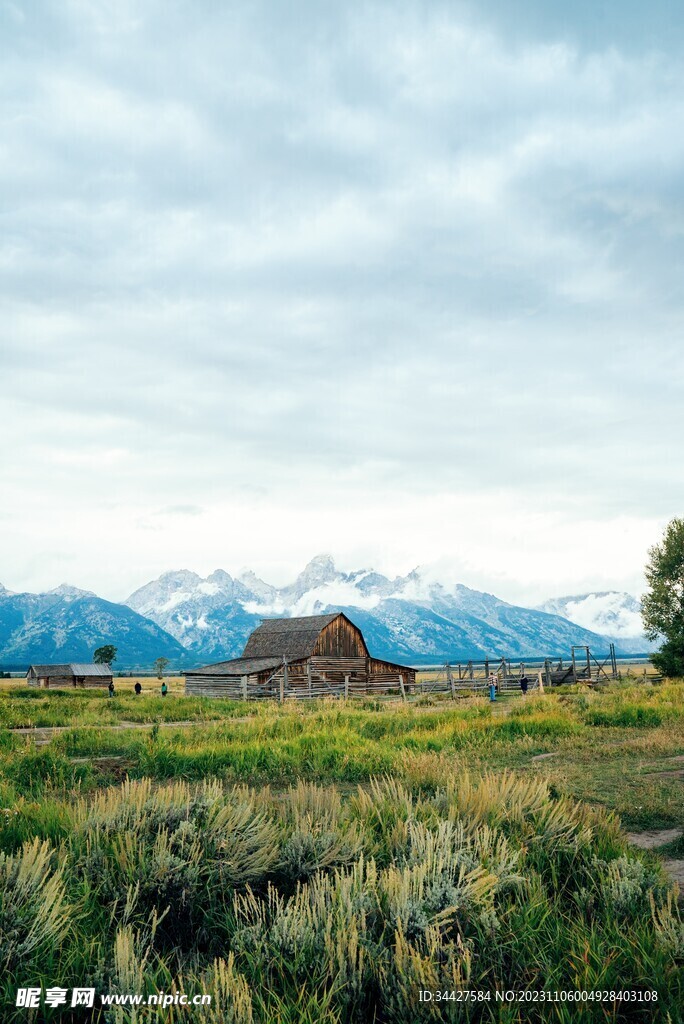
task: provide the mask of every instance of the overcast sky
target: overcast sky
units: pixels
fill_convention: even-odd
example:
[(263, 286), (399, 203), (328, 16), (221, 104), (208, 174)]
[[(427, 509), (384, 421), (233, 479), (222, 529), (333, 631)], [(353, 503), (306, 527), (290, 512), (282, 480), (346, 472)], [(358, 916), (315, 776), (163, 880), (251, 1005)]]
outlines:
[(444, 576), (523, 602), (599, 587), (641, 591), (643, 558), (668, 518), (683, 511), (684, 369), (684, 17), (676, 0), (552, 3), (547, 0), (480, 0), (476, 3), (217, 3), (210, 0), (0, 0), (0, 582), (12, 589), (48, 589), (66, 579), (116, 601), (165, 569), (252, 568), (276, 584), (287, 581), (313, 553), (329, 550), (344, 569), (371, 565), (392, 575), (435, 563)]

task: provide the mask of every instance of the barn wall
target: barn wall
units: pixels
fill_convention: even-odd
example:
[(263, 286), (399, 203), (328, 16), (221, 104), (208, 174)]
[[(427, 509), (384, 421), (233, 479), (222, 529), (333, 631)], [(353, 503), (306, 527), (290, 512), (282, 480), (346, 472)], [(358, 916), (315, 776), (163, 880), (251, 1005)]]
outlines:
[(319, 676), (324, 675), (329, 679), (344, 681), (345, 674), (357, 679), (367, 680), (367, 659), (363, 656), (342, 656), (337, 658), (322, 656), (315, 656), (310, 659), (312, 673)]
[(73, 686), (74, 685), (72, 677), (54, 677), (50, 676), (45, 679), (41, 678), (38, 684), (48, 688), (65, 689)]
[(369, 671), (371, 675), (393, 675), (398, 678), (399, 673), (403, 675), (405, 681), (410, 680), (415, 683), (416, 671), (406, 666), (401, 666), (370, 657), (369, 662)]
[(368, 657), (368, 652), (361, 631), (345, 617), (341, 615), (323, 628), (316, 643), (313, 654), (338, 658), (351, 657)]
[(245, 697), (245, 682), (248, 698), (272, 698), (277, 696), (279, 684), (277, 679), (272, 679), (272, 670), (243, 676), (239, 675), (213, 675), (209, 676), (193, 675), (187, 675), (185, 679), (185, 694), (189, 696), (223, 697), (240, 700)]

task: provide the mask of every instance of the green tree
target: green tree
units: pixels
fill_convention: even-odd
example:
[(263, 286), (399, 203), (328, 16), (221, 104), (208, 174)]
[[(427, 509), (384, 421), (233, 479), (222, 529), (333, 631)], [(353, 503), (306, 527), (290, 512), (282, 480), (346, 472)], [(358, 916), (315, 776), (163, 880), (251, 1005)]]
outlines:
[(169, 663), (169, 659), (162, 656), (155, 659), (154, 664), (158, 679), (162, 679), (164, 671)]
[(99, 664), (111, 664), (116, 660), (117, 650), (116, 646), (109, 644), (111, 645), (104, 645), (95, 650), (93, 657), (94, 663)]
[(642, 599), (642, 615), (646, 635), (650, 641), (663, 641), (660, 649), (650, 657), (659, 670), (669, 677), (684, 677), (684, 519), (674, 518), (666, 527), (662, 541), (649, 549), (649, 560), (645, 569), (645, 576), (649, 589)]

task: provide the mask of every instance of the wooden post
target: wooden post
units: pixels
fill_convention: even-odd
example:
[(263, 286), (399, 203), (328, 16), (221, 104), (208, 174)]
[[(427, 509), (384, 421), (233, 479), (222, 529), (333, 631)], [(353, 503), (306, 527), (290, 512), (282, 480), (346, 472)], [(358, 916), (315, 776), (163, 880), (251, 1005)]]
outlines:
[(310, 699), (312, 696), (312, 675), (311, 664), (310, 660), (307, 660), (307, 673), (308, 695)]
[(344, 680), (344, 697), (346, 701), (349, 697), (349, 676), (347, 673)]
[(541, 670), (538, 674), (538, 682), (539, 692), (543, 694), (544, 692), (544, 684), (542, 678), (542, 673)]
[(615, 649), (615, 644), (611, 642), (610, 647), (610, 654), (611, 660), (612, 674), (613, 678), (617, 678), (617, 665)]
[(404, 684), (403, 674), (399, 674), (399, 681), (402, 700), (406, 702), (406, 692)]
[(462, 679), (462, 667), (460, 662), (458, 665), (458, 673), (459, 683)]
[(474, 672), (473, 663), (471, 659), (468, 664), (469, 675), (471, 681), (474, 681)]
[(450, 663), (447, 663), (447, 679), (451, 692), (452, 698), (456, 700), (456, 694), (455, 683)]
[(288, 683), (288, 670), (286, 658), (283, 658), (283, 671), (280, 680), (280, 689), (279, 698), (281, 703), (284, 701)]
[(248, 684), (248, 676), (244, 674), (241, 678), (242, 698), (243, 700), (247, 700)]
[(487, 656), (485, 659), (484, 665), (485, 669), (485, 678), (488, 679), (489, 675), (489, 660)]
[(550, 664), (549, 659), (545, 659), (544, 666), (545, 678), (545, 682), (547, 686), (551, 687), (551, 675)]
[(574, 645), (571, 650), (572, 662), (572, 667), (573, 681), (576, 685), (577, 680), (575, 650)]

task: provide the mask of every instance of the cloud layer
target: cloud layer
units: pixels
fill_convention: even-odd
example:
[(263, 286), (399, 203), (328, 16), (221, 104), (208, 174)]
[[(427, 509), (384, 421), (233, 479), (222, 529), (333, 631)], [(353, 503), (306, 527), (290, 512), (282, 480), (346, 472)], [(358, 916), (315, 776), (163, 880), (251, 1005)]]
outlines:
[[(582, 584), (639, 587), (639, 566), (662, 521), (681, 509), (682, 408), (684, 81), (681, 45), (668, 4), (655, 5), (647, 33), (635, 6), (616, 4), (613, 23), (580, 3), (570, 22), (533, 1), (513, 28), (505, 5), (327, 4), (94, 3), (74, 0), (25, 6), (0, 0), (0, 196), (3, 415), (0, 569), (10, 587), (50, 585), (65, 577), (118, 597), (164, 568), (248, 565), (287, 577), (312, 551), (329, 548), (349, 564), (361, 557), (392, 573), (431, 560), (462, 566), (467, 581), (540, 598)], [(623, 538), (604, 559), (599, 538)], [(501, 542), (507, 516), (520, 543)]]

